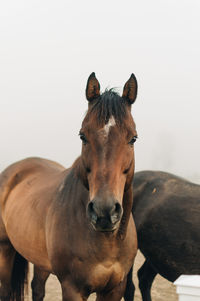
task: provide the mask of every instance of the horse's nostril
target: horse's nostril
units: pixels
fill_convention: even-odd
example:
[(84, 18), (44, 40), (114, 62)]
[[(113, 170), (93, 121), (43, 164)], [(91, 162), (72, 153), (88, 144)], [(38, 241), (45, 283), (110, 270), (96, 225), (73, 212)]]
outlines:
[(121, 205), (117, 202), (117, 204), (116, 202), (112, 209), (110, 217), (112, 223), (114, 224), (120, 220), (122, 211)]
[(88, 210), (91, 212), (95, 211), (94, 210), (94, 203), (92, 202), (91, 201), (88, 205)]
[(121, 205), (118, 203), (116, 203), (115, 206), (115, 212), (119, 214), (121, 213)]
[(97, 220), (97, 215), (94, 208), (94, 204), (91, 200), (91, 202), (89, 202), (88, 207), (88, 214), (91, 219), (95, 224)]
[(115, 214), (120, 214), (122, 210), (121, 207), (120, 203), (116, 202), (113, 206), (111, 211), (111, 215), (113, 214), (117, 215)]

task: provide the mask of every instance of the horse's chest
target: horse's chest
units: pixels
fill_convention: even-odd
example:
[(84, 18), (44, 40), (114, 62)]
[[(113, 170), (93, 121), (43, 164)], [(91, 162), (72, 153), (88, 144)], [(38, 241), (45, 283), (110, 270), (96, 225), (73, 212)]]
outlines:
[(112, 264), (108, 262), (103, 262), (105, 263), (100, 263), (93, 266), (89, 269), (88, 282), (89, 286), (95, 291), (100, 291), (103, 289), (111, 289), (116, 286), (121, 282), (123, 281), (125, 274), (123, 269), (120, 263), (118, 262), (112, 263)]

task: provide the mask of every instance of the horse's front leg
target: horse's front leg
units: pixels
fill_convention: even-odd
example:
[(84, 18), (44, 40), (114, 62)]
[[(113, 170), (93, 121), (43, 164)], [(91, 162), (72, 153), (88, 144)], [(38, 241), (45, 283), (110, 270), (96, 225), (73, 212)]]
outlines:
[(35, 301), (43, 301), (43, 299), (45, 295), (45, 285), (48, 278), (50, 274), (49, 272), (43, 271), (36, 266), (34, 266), (34, 275), (33, 279), (31, 283), (32, 291), (32, 300)]
[(67, 280), (65, 280), (61, 282), (62, 294), (62, 301), (86, 301), (87, 299), (87, 297), (82, 295), (81, 293), (77, 291), (75, 287)]
[(127, 282), (125, 291), (124, 296), (124, 300), (127, 301), (133, 301), (134, 299), (135, 288), (132, 277), (133, 271), (133, 266), (132, 266), (127, 276)]
[(96, 301), (120, 301), (124, 295), (125, 290), (127, 281), (127, 277), (125, 277), (123, 281), (116, 287), (112, 290), (104, 293), (97, 293), (97, 296)]
[(157, 274), (157, 273), (151, 264), (147, 259), (142, 266), (138, 271), (139, 286), (142, 296), (142, 300), (145, 301), (151, 301), (151, 289), (153, 281)]
[(9, 242), (1, 241), (0, 242), (0, 300), (3, 301), (7, 301), (11, 300), (11, 294), (12, 292), (18, 294), (18, 291), (13, 292), (11, 282), (13, 266), (14, 259), (15, 255), (15, 251)]

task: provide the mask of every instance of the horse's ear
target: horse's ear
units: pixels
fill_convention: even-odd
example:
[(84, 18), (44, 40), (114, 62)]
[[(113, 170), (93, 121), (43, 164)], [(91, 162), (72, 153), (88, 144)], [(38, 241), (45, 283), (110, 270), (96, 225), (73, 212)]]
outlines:
[(126, 99), (129, 103), (129, 104), (133, 104), (135, 101), (137, 94), (137, 89), (138, 87), (136, 78), (134, 74), (132, 72), (131, 76), (124, 86), (122, 97)]
[(89, 77), (87, 82), (86, 91), (86, 97), (89, 102), (95, 99), (100, 96), (100, 85), (97, 79), (96, 78), (94, 71)]

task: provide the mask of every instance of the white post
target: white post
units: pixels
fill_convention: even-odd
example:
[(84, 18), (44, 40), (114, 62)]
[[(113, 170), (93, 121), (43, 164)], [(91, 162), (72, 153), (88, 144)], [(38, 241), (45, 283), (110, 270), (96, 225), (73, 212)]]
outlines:
[(200, 301), (200, 275), (183, 275), (179, 277), (174, 283), (176, 285), (176, 289), (177, 293), (179, 296), (179, 301)]

